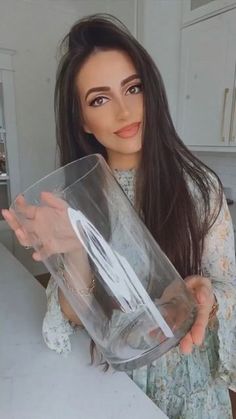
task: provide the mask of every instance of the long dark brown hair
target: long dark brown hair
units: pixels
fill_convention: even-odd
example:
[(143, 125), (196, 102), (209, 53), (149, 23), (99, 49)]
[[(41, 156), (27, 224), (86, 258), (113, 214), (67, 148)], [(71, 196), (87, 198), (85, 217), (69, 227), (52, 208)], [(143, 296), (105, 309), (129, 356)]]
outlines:
[[(121, 50), (127, 53), (131, 59), (142, 81), (144, 102), (144, 114), (142, 155), (137, 175), (136, 192), (136, 208), (141, 214), (147, 227), (183, 278), (191, 274), (199, 274), (201, 270), (201, 262), (204, 238), (220, 210), (222, 198), (222, 186), (215, 173), (194, 156), (183, 143), (176, 132), (170, 114), (165, 89), (160, 73), (150, 55), (119, 20), (110, 15), (97, 14), (80, 19), (71, 29), (68, 35), (64, 39), (62, 45), (64, 52), (58, 68), (55, 92), (55, 109), (57, 142), (60, 153), (60, 160), (62, 165), (89, 154), (94, 153), (100, 153), (106, 158), (106, 150), (92, 134), (85, 133), (83, 126), (83, 117), (75, 81), (77, 75), (85, 60), (95, 51), (111, 49)], [(214, 211), (210, 211), (210, 192), (213, 188), (218, 195), (219, 199)], [(189, 187), (191, 182), (198, 194), (201, 205), (201, 216), (197, 210), (196, 201)]]

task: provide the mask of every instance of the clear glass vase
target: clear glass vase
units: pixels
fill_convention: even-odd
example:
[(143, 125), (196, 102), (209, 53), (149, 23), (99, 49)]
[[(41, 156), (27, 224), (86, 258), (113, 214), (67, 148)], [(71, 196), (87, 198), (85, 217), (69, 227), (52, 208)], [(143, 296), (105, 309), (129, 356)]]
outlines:
[[(77, 160), (55, 171), (28, 188), (23, 194), (27, 207), (17, 198), (12, 206), (21, 225), (27, 232), (35, 250), (43, 252), (43, 262), (58, 284), (74, 311), (81, 321), (105, 358), (117, 370), (128, 370), (140, 367), (153, 361), (178, 344), (181, 338), (190, 330), (196, 315), (196, 305), (183, 280), (154, 239), (138, 215), (122, 190), (102, 156), (95, 154)], [(42, 198), (41, 192), (51, 192), (63, 204), (60, 211), (52, 205), (46, 204)]]

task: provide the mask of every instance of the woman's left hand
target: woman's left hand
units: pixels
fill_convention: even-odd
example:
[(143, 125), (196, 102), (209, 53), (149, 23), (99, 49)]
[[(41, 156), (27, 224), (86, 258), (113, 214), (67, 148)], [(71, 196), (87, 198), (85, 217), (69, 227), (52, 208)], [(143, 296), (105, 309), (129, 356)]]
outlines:
[(194, 345), (200, 346), (204, 342), (205, 332), (209, 319), (209, 315), (211, 311), (212, 307), (215, 302), (215, 298), (212, 287), (211, 282), (208, 278), (200, 276), (190, 276), (185, 278), (185, 282), (188, 289), (191, 293), (196, 301), (198, 309), (196, 319), (191, 329), (183, 339), (179, 342), (180, 349), (183, 354), (187, 354), (191, 353)]
[(33, 246), (36, 250), (32, 256), (34, 260), (41, 261), (54, 254), (61, 253), (78, 253), (82, 248), (82, 244), (75, 233), (68, 216), (68, 204), (64, 199), (60, 198), (49, 192), (41, 192), (40, 197), (40, 205), (32, 205), (27, 202), (23, 195), (19, 195), (15, 201), (16, 210), (3, 210), (2, 215), (15, 233), (20, 243), (24, 246)]

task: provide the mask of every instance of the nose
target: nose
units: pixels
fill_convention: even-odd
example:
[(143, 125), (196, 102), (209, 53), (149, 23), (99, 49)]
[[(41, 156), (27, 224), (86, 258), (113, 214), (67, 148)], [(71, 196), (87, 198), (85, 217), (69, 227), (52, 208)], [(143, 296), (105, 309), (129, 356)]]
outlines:
[(124, 100), (120, 99), (121, 100), (117, 101), (116, 110), (116, 115), (117, 119), (121, 120), (125, 120), (129, 118), (130, 114), (130, 110), (128, 106), (127, 105)]

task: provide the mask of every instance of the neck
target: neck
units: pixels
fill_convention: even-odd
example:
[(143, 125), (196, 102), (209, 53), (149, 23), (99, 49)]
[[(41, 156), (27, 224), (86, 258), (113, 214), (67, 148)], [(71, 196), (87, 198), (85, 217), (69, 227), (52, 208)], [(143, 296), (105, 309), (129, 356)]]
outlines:
[(133, 169), (133, 168), (137, 169), (140, 161), (140, 151), (139, 153), (131, 154), (126, 154), (112, 153), (108, 151), (108, 165), (109, 165), (111, 169), (126, 170)]

